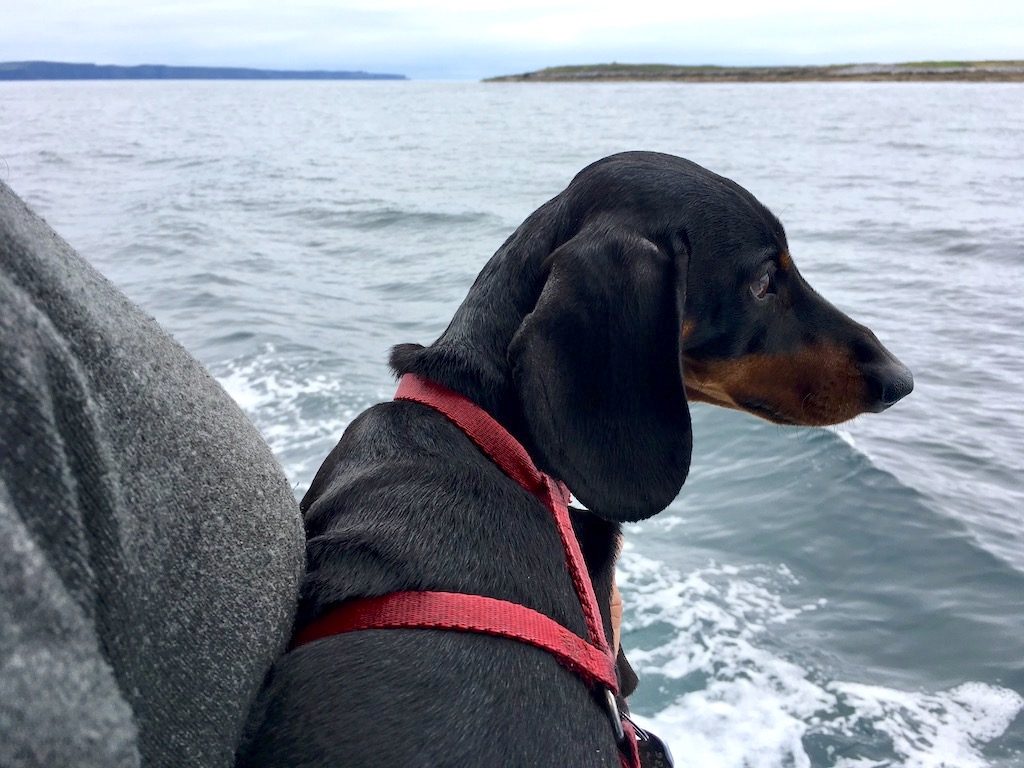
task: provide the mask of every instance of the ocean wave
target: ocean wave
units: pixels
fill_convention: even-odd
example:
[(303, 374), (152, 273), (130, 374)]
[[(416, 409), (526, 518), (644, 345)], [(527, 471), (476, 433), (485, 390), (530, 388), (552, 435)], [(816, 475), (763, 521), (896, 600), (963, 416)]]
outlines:
[[(986, 236), (979, 235), (974, 229), (966, 228), (919, 227), (907, 230), (905, 246), (922, 252), (942, 256), (950, 266), (965, 263), (977, 266), (968, 260), (978, 258), (1015, 267), (1020, 265), (1021, 242), (1016, 232), (991, 233)], [(794, 236), (794, 243), (821, 244), (854, 244), (884, 249), (893, 229), (898, 223), (890, 221), (857, 221), (853, 227), (836, 227), (828, 229), (805, 228)], [(859, 273), (859, 268), (851, 262), (837, 262), (817, 266), (822, 272)], [(933, 210), (934, 206), (917, 204), (919, 210)], [(914, 279), (914, 275), (906, 275), (908, 280)]]
[(315, 370), (311, 363), (286, 364), (273, 345), (264, 345), (257, 354), (245, 356), (213, 367), (215, 377), (260, 431), (283, 467), (298, 497), (304, 493), (320, 464), (354, 417), (377, 401), (385, 399), (384, 393), (369, 395), (363, 390), (325, 372)]
[(374, 230), (387, 227), (396, 227), (406, 230), (455, 226), (477, 225), (498, 218), (489, 213), (476, 211), (451, 212), (410, 210), (387, 205), (379, 205), (369, 208), (347, 208), (334, 205), (321, 205), (304, 207), (280, 212), (281, 216), (324, 229)]
[(41, 163), (51, 165), (66, 166), (71, 165), (71, 161), (66, 156), (55, 151), (45, 149), (37, 151), (36, 156)]
[[(641, 686), (673, 691), (673, 699), (661, 706), (636, 705), (642, 722), (668, 740), (675, 754), (693, 768), (806, 768), (815, 765), (857, 768), (901, 766), (905, 768), (980, 768), (989, 765), (981, 750), (1004, 733), (1024, 705), (1024, 698), (1011, 690), (978, 682), (967, 682), (947, 690), (931, 692), (911, 691), (864, 683), (829, 679), (825, 670), (786, 657), (773, 640), (771, 631), (804, 612), (826, 608), (825, 600), (794, 608), (786, 605), (782, 594), (796, 579), (786, 566), (730, 566), (712, 562), (682, 577), (662, 564), (640, 555), (628, 545), (620, 561), (619, 584), (627, 607), (623, 638), (630, 659), (641, 675)], [(644, 637), (660, 637), (658, 644), (644, 648)]]

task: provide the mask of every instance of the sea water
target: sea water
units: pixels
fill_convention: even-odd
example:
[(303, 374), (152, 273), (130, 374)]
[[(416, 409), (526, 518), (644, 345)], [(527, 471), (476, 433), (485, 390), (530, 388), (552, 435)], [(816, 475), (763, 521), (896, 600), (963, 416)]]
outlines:
[(630, 527), (618, 575), (626, 606), (623, 642), (642, 679), (632, 705), (688, 768), (1023, 766), (1024, 758), (1024, 496), (1024, 86), (987, 84), (601, 84), (104, 82), (0, 84), (0, 175), (86, 257), (201, 358), (264, 433), (300, 496), (352, 416), (394, 391), (385, 360), (392, 343), (432, 341), (444, 328), (481, 266), (528, 213), (562, 189), (585, 164), (618, 150), (647, 149), (683, 155), (746, 186), (783, 220), (796, 263), (815, 288), (874, 332), (915, 373), (916, 391), (889, 411), (831, 429), (781, 428), (738, 413), (694, 405), (694, 463), (682, 495), (658, 517)]

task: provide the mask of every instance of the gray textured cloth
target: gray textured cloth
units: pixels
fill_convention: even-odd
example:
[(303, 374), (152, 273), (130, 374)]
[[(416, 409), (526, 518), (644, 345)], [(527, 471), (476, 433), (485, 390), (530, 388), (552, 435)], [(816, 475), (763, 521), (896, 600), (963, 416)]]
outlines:
[(0, 182), (0, 766), (229, 766), (250, 704), (289, 634), (303, 561), (303, 537), (297, 507), (284, 476), (259, 434), (227, 395), (193, 358), (92, 268)]

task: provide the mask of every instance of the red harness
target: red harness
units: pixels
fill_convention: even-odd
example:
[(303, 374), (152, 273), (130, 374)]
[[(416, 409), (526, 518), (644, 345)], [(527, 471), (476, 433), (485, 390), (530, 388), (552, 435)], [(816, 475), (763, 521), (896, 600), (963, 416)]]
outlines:
[(538, 470), (523, 446), (484, 410), (470, 400), (434, 382), (407, 373), (401, 379), (394, 399), (412, 401), (434, 408), (455, 424), (506, 474), (539, 499), (551, 511), (565, 551), (566, 561), (585, 619), (589, 640), (583, 639), (549, 617), (523, 605), (478, 595), (425, 591), (408, 591), (346, 601), (303, 628), (293, 640), (292, 648), (349, 631), (391, 628), (423, 628), (474, 632), (509, 638), (541, 648), (554, 656), (593, 689), (602, 691), (619, 747), (623, 768), (639, 768), (636, 737), (631, 724), (620, 716), (614, 699), (618, 689), (614, 657), (606, 638), (594, 591), (569, 516), (567, 487)]

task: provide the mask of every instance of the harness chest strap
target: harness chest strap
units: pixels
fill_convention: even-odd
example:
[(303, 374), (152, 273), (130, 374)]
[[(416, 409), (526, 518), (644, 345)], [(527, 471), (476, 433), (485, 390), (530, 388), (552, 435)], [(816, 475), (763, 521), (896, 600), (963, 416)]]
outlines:
[(544, 614), (519, 604), (479, 595), (431, 591), (402, 591), (375, 597), (348, 601), (307, 626), (295, 636), (293, 648), (341, 633), (366, 629), (417, 628), (468, 631), (514, 639), (546, 650), (592, 685), (618, 690), (614, 665), (605, 653)]
[(545, 504), (553, 516), (566, 556), (566, 563), (583, 612), (589, 637), (588, 642), (549, 617), (523, 605), (479, 595), (425, 591), (407, 591), (348, 601), (339, 605), (303, 628), (293, 640), (292, 648), (341, 633), (366, 629), (417, 628), (467, 631), (509, 638), (547, 651), (592, 687), (603, 689), (620, 750), (623, 768), (639, 768), (636, 738), (631, 723), (620, 718), (614, 699), (618, 689), (614, 658), (606, 638), (594, 591), (568, 512), (568, 488), (538, 470), (524, 447), (484, 410), (466, 398), (435, 383), (407, 373), (401, 380), (394, 399), (412, 401), (438, 410), (463, 431), (504, 472)]

